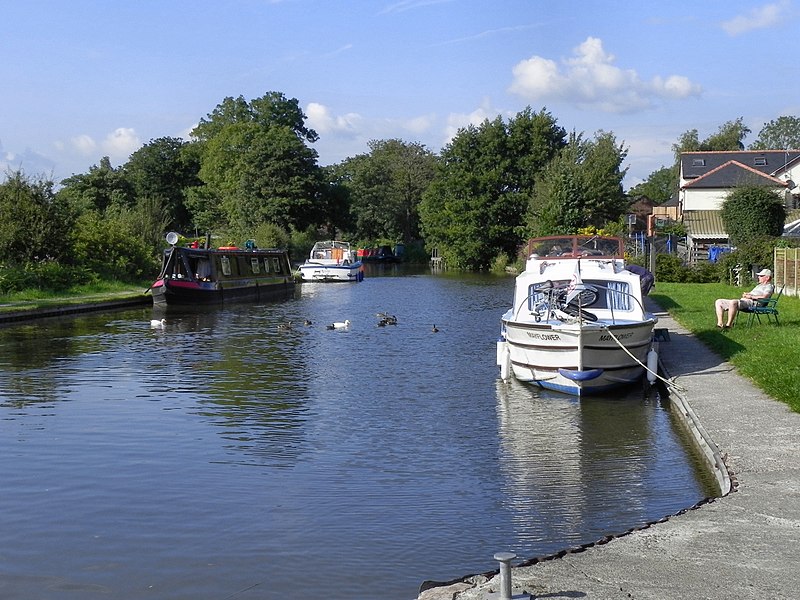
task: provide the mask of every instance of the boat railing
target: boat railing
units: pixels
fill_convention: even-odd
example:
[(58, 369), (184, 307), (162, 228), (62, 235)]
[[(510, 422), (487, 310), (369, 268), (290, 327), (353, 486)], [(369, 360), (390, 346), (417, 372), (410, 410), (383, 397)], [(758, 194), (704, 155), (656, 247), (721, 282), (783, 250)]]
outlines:
[[(525, 306), (530, 305), (531, 299), (538, 295), (546, 295), (546, 300), (542, 300), (546, 306), (546, 310), (543, 314), (531, 310), (530, 313), (538, 323), (542, 320), (549, 321), (554, 315), (554, 311), (571, 305), (578, 309), (578, 320), (582, 321), (586, 314), (589, 313), (590, 305), (582, 306), (579, 301), (576, 305), (564, 302), (559, 299), (567, 290), (569, 286), (554, 286), (548, 289), (538, 289), (531, 292), (519, 302), (518, 306), (512, 310), (514, 320), (518, 319), (519, 314)], [(616, 289), (596, 283), (587, 284), (587, 288), (604, 290), (608, 293), (627, 296), (636, 304), (644, 320), (647, 312), (641, 299), (635, 294), (628, 291)], [(618, 324), (613, 301), (607, 308), (610, 312), (610, 320), (612, 325)], [(580, 293), (576, 297), (580, 299)]]

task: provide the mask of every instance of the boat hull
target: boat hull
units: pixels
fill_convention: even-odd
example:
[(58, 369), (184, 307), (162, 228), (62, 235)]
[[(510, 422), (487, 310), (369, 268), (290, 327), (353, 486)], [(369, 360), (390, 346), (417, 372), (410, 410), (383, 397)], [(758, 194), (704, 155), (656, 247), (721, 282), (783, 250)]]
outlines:
[(161, 279), (155, 282), (151, 287), (154, 305), (192, 306), (197, 305), (210, 305), (234, 302), (252, 302), (278, 300), (292, 297), (294, 290), (294, 281), (290, 278), (286, 278), (282, 281), (270, 282), (259, 281), (246, 283), (225, 285), (209, 282), (179, 281)]
[(641, 381), (651, 346), (655, 318), (642, 321), (612, 324), (595, 323), (523, 323), (503, 320), (505, 336), (498, 342), (498, 364), (520, 381), (534, 384), (544, 388), (575, 395), (596, 394)]
[(309, 282), (358, 282), (363, 280), (364, 276), (361, 262), (357, 262), (349, 265), (327, 265), (307, 262), (299, 266), (299, 270), (302, 281)]

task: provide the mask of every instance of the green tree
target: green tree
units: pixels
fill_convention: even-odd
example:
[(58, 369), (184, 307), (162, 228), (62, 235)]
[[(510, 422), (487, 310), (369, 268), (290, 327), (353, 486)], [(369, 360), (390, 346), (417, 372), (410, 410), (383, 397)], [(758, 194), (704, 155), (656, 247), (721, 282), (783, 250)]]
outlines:
[(345, 160), (337, 171), (340, 181), (347, 190), (355, 219), (356, 235), (359, 239), (372, 240), (383, 239), (408, 243), (419, 238), (419, 225), (418, 206), (425, 191), (434, 177), (437, 161), (437, 157), (419, 143), (409, 143), (396, 139), (384, 140), (373, 140), (369, 142), (370, 153)]
[(58, 192), (59, 197), (67, 201), (79, 214), (88, 211), (97, 211), (102, 214), (109, 206), (132, 206), (135, 202), (135, 194), (132, 186), (121, 169), (112, 167), (109, 157), (103, 157), (98, 165), (93, 165), (87, 174), (74, 175), (62, 181), (62, 187)]
[(646, 180), (631, 188), (628, 192), (629, 196), (635, 198), (641, 196), (645, 196), (657, 204), (662, 204), (668, 201), (673, 195), (677, 193), (678, 181), (678, 174), (676, 166), (670, 167), (661, 166), (661, 168), (650, 173)]
[(288, 100), (281, 94), (273, 92), (247, 103), (243, 98), (226, 98), (206, 119), (202, 119), (192, 134), (200, 141), (202, 152), (201, 178), (210, 188), (202, 192), (195, 190), (186, 202), (195, 211), (194, 222), (205, 221), (216, 212), (210, 205), (217, 200), (221, 205), (221, 211), (233, 233), (249, 237), (257, 226), (264, 222), (276, 224), (287, 230), (294, 228), (300, 230), (324, 220), (323, 176), (317, 162), (317, 152), (305, 145), (318, 139), (317, 133), (305, 126), (305, 117), (295, 99)]
[(514, 256), (522, 238), (525, 212), (534, 189), (537, 175), (565, 143), (565, 132), (544, 108), (536, 114), (527, 108), (506, 124), (501, 117), (461, 129), (441, 153), (441, 164), (436, 176), (425, 194), (419, 208), (422, 229), (428, 250), (436, 248), (449, 264), (462, 268), (487, 269), (499, 255)]
[(767, 236), (778, 237), (782, 234), (786, 216), (786, 211), (783, 200), (780, 194), (768, 188), (761, 186), (740, 186), (729, 192), (722, 205), (721, 216), (732, 245), (737, 246), (745, 244), (751, 239)]
[(743, 140), (751, 131), (744, 123), (743, 116), (722, 124), (717, 131), (701, 142), (697, 130), (693, 129), (683, 133), (672, 147), (675, 157), (676, 164), (679, 164), (681, 152), (710, 151), (739, 151), (745, 148)]
[(601, 131), (595, 134), (594, 140), (584, 140), (582, 134), (572, 133), (568, 143), (546, 167), (537, 179), (535, 191), (531, 198), (528, 215), (528, 229), (532, 235), (548, 235), (574, 233), (579, 229), (591, 226), (599, 228), (607, 223), (618, 220), (627, 208), (627, 199), (623, 191), (621, 183), (626, 171), (620, 167), (628, 152), (623, 145), (618, 145), (613, 134)]
[(765, 124), (760, 131), (757, 140), (749, 146), (751, 150), (761, 150), (800, 149), (800, 118), (793, 116), (782, 116)]
[(0, 221), (0, 262), (17, 265), (48, 260), (59, 260), (69, 255), (70, 230), (74, 221), (74, 215), (64, 200), (54, 193), (52, 181), (41, 178), (36, 179), (28, 177), (20, 170), (6, 174), (6, 179), (0, 186), (0, 213), (3, 217)]
[(186, 206), (186, 189), (202, 184), (198, 175), (200, 167), (200, 158), (197, 152), (192, 151), (190, 143), (177, 138), (163, 137), (149, 142), (133, 153), (122, 168), (124, 175), (131, 185), (137, 199), (148, 198), (152, 200), (157, 199), (162, 203), (169, 216), (168, 227), (180, 231), (190, 228), (194, 224)]

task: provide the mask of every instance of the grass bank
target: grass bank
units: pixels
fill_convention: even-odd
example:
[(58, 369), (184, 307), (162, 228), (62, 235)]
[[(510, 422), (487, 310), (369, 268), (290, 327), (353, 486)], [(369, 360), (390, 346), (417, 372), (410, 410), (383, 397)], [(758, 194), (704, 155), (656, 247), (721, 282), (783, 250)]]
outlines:
[(723, 332), (717, 329), (713, 302), (718, 298), (739, 298), (744, 291), (748, 291), (753, 287), (739, 288), (722, 284), (675, 284), (659, 282), (650, 297), (717, 354), (734, 365), (739, 373), (753, 381), (755, 385), (772, 397), (789, 405), (794, 412), (800, 412), (800, 305), (800, 298), (782, 296), (778, 303), (780, 325), (768, 324), (762, 315), (760, 324), (756, 321), (751, 328), (747, 328), (747, 313), (740, 313), (737, 324), (730, 330)]
[(151, 281), (136, 283), (113, 281), (104, 281), (89, 285), (74, 286), (70, 288), (56, 292), (31, 289), (0, 296), (0, 313), (32, 311), (85, 304), (99, 303), (131, 297), (140, 296), (148, 289)]

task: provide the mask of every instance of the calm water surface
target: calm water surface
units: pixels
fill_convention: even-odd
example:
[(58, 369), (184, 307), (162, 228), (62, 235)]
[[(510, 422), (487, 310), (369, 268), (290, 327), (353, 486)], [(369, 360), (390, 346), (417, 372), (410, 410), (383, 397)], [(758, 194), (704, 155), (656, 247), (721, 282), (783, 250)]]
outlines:
[[(506, 549), (528, 558), (600, 538), (680, 510), (714, 493), (663, 402), (636, 389), (621, 397), (581, 400), (498, 381), (494, 358), (499, 319), (511, 299), (513, 283), (509, 278), (421, 274), (373, 270), (361, 284), (303, 284), (293, 300), (276, 304), (231, 306), (199, 312), (169, 313), (165, 331), (150, 330), (151, 308), (0, 327), (0, 597), (27, 599), (235, 599), (320, 597), (332, 600), (413, 599), (423, 579), (445, 580), (497, 568), (492, 554)], [(378, 327), (377, 311), (397, 315), (398, 326)], [(353, 323), (348, 332), (326, 330), (325, 324), (348, 319)], [(295, 329), (281, 332), (277, 325), (291, 319)]]

